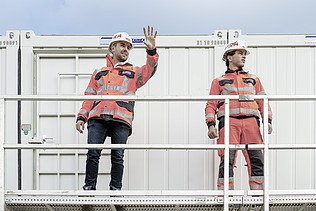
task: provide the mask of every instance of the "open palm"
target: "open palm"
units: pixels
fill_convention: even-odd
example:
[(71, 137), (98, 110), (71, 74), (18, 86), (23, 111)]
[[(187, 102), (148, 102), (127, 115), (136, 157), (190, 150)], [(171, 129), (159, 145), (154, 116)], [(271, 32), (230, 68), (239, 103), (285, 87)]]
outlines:
[(153, 50), (156, 46), (156, 40), (157, 32), (156, 30), (154, 34), (154, 30), (153, 27), (148, 26), (146, 31), (145, 27), (143, 28), (145, 39), (144, 45), (145, 44), (147, 49), (149, 50)]

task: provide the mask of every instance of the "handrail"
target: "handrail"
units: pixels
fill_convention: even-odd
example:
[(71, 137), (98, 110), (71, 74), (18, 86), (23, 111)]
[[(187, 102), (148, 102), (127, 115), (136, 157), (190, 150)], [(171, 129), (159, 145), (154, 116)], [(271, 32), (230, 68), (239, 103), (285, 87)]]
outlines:
[[(45, 143), (43, 144), (3, 144), (3, 149), (58, 149), (62, 150), (73, 149), (119, 149), (138, 150), (142, 149), (149, 150), (212, 150), (225, 149), (225, 144), (114, 144), (116, 145), (108, 144), (63, 144)], [(274, 150), (290, 150), (294, 149), (299, 150), (312, 150), (316, 149), (316, 144), (269, 144), (267, 149)], [(264, 149), (264, 144), (250, 144), (246, 145), (242, 144), (241, 145), (237, 144), (229, 144), (229, 148), (238, 150), (247, 149), (251, 150)]]
[[(229, 144), (229, 126), (229, 119), (228, 115), (225, 115), (225, 144), (208, 144), (206, 145), (202, 144), (194, 145), (190, 144), (184, 145), (134, 145), (130, 144), (122, 145), (87, 145), (89, 144), (71, 145), (43, 144), (4, 144), (4, 124), (0, 125), (0, 151), (2, 152), (6, 149), (87, 149), (91, 148), (114, 149), (120, 148), (124, 149), (169, 150), (204, 150), (225, 149), (224, 181), (224, 191), (219, 192), (223, 193), (224, 201), (224, 210), (228, 210), (230, 189), (228, 191), (228, 163), (229, 149), (264, 149), (264, 173), (265, 181), (263, 194), (264, 196), (264, 210), (269, 210), (269, 198), (272, 192), (269, 189), (269, 174), (268, 170), (269, 158), (269, 150), (281, 150), (316, 149), (316, 144), (291, 144), (287, 145), (273, 144), (269, 144), (267, 120), (268, 118), (268, 101), (316, 101), (316, 95), (232, 95), (185, 96), (170, 96), (164, 97), (147, 96), (97, 95), (70, 96), (38, 95), (0, 95), (0, 123), (4, 123), (4, 101), (72, 101), (95, 100), (122, 100), (145, 101), (145, 102), (152, 101), (160, 102), (165, 101), (171, 102), (186, 101), (184, 102), (192, 101), (225, 100), (225, 113), (229, 114), (229, 104), (230, 100), (264, 100), (264, 130), (263, 134), (264, 140), (264, 144), (234, 145)], [(1, 178), (0, 187), (0, 205), (4, 204), (4, 178)], [(0, 165), (0, 171), (4, 166), (4, 153), (1, 152)]]
[[(227, 99), (232, 100), (237, 100), (240, 98), (239, 95), (219, 95), (197, 96), (166, 96), (168, 97), (162, 96), (131, 96), (125, 95), (127, 96), (117, 95), (84, 95), (80, 96), (66, 95), (61, 96), (51, 95), (0, 95), (0, 99), (2, 98), (6, 101), (71, 101), (94, 100), (124, 100), (147, 101), (195, 101), (218, 100), (223, 100)], [(249, 95), (252, 99), (256, 100), (263, 99), (267, 99), (270, 101), (316, 101), (316, 95)]]

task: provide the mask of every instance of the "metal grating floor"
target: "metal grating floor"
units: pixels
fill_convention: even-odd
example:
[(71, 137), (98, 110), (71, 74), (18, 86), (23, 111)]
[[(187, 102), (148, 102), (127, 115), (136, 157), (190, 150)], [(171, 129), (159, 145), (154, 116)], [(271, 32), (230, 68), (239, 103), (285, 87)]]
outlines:
[[(37, 196), (7, 196), (5, 199), (6, 207), (7, 211), (90, 211), (171, 211), (223, 211), (223, 204), (222, 197), (212, 196), (203, 197), (199, 196), (193, 197), (155, 197), (151, 196), (147, 197), (137, 197), (133, 196), (115, 197), (104, 196), (92, 197), (66, 196)], [(270, 211), (316, 211), (316, 196), (284, 196), (270, 196)], [(230, 211), (263, 211), (263, 197), (241, 196), (229, 196)]]

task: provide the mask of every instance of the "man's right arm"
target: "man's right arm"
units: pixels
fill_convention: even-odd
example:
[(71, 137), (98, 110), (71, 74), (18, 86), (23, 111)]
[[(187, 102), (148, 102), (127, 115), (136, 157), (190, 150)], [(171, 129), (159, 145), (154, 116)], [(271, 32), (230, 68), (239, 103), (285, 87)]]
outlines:
[[(210, 139), (213, 139), (217, 137), (218, 136), (216, 126), (216, 116), (217, 106), (219, 101), (217, 100), (209, 100), (208, 102), (207, 100), (205, 111), (205, 118), (206, 124), (208, 128), (208, 135)], [(214, 80), (213, 80), (210, 91), (209, 95), (218, 95), (220, 94), (218, 81), (216, 79)]]
[[(84, 127), (85, 122), (87, 122), (89, 115), (89, 113), (92, 107), (94, 101), (90, 100), (85, 100), (82, 104), (82, 106), (80, 110), (77, 115), (76, 124), (76, 128), (78, 132), (83, 133)], [(95, 77), (97, 70), (95, 70), (92, 75), (89, 82), (88, 86), (85, 91), (84, 94), (85, 95), (96, 95), (97, 93), (97, 87)]]

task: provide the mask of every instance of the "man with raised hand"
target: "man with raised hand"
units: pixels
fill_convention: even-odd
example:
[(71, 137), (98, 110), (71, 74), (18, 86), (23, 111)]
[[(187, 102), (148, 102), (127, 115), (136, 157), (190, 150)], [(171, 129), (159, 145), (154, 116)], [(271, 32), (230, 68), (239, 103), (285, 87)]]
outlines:
[[(156, 51), (156, 40), (157, 32), (149, 25), (147, 29), (143, 28), (145, 39), (144, 43), (146, 47), (147, 57), (146, 64), (141, 67), (134, 66), (128, 62), (129, 55), (133, 47), (133, 43), (131, 37), (125, 32), (121, 32), (114, 34), (109, 44), (109, 53), (106, 57), (106, 67), (94, 70), (87, 88), (84, 95), (135, 95), (137, 89), (143, 86), (155, 73), (157, 69), (158, 59), (158, 55)], [(107, 136), (111, 137), (111, 144), (126, 144), (128, 137), (132, 132), (132, 123), (134, 116), (134, 101), (95, 101), (87, 100), (83, 102), (82, 107), (77, 115), (76, 128), (80, 133), (83, 133), (85, 123), (88, 122), (88, 144), (103, 144)], [(96, 190), (99, 160), (101, 153), (101, 149), (89, 149), (87, 154), (86, 167), (85, 183), (83, 187), (84, 190)], [(111, 152), (111, 180), (109, 186), (110, 190), (121, 190), (122, 186), (122, 181), (124, 166), (124, 149), (113, 149)]]

